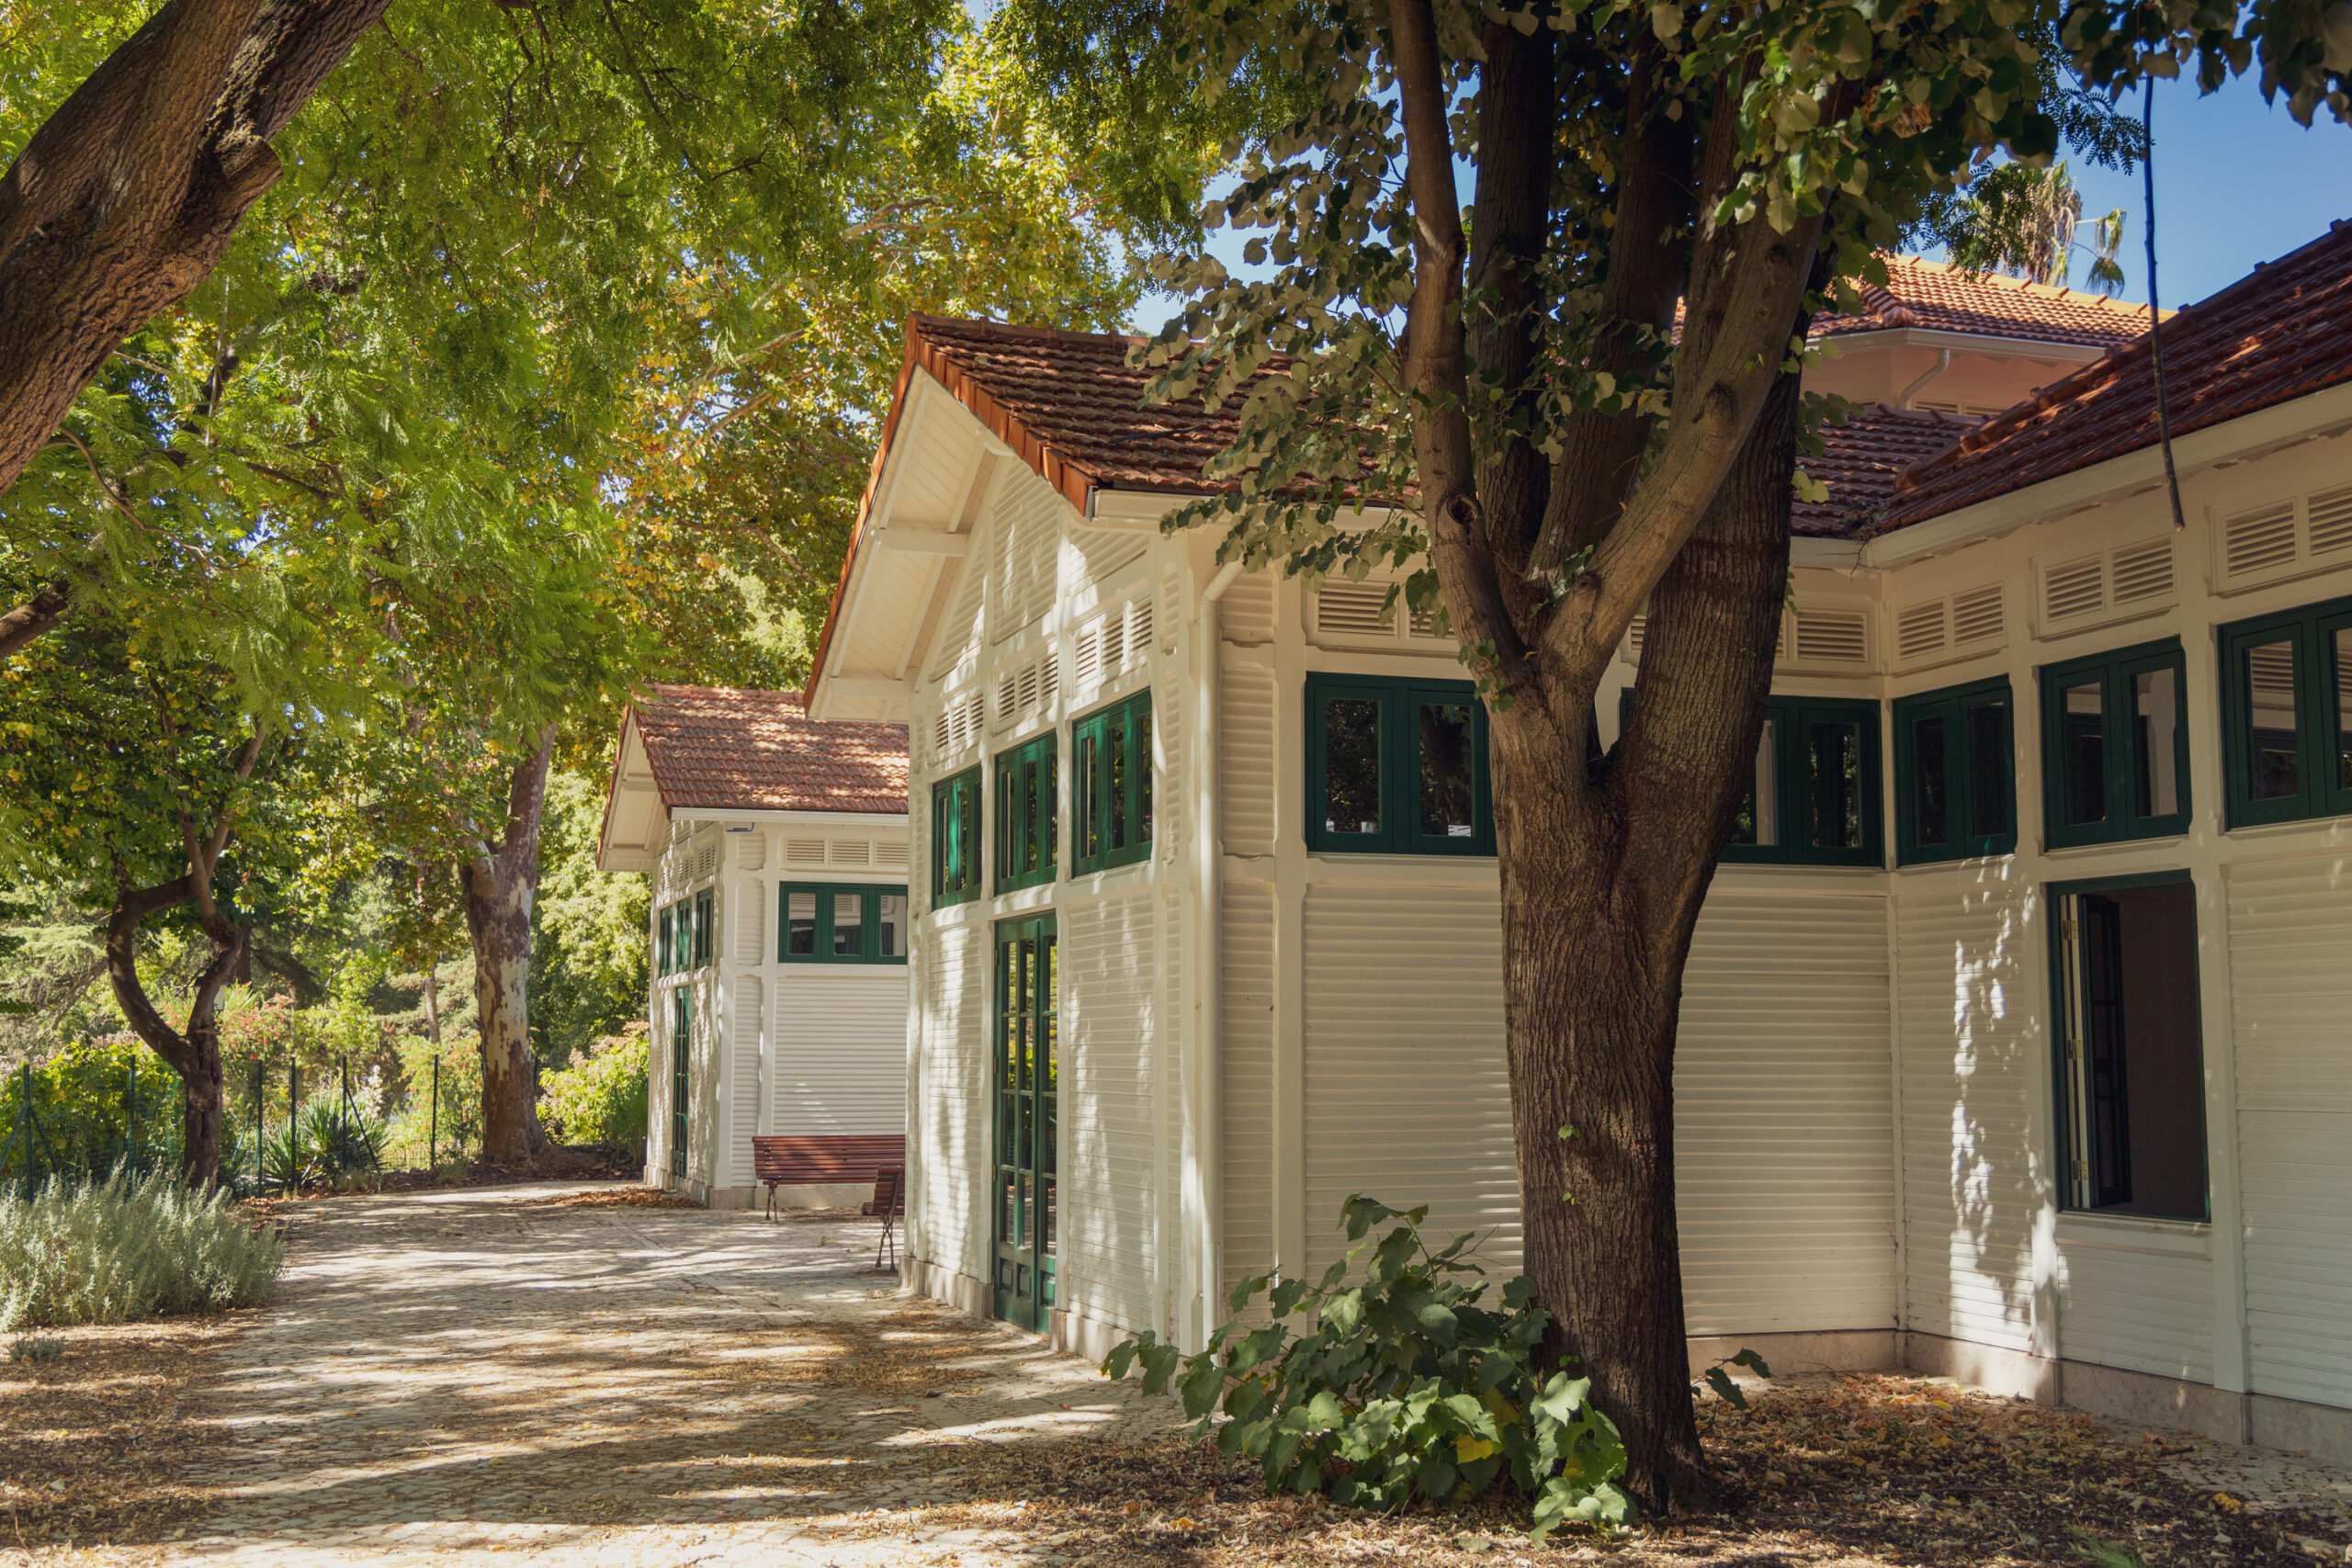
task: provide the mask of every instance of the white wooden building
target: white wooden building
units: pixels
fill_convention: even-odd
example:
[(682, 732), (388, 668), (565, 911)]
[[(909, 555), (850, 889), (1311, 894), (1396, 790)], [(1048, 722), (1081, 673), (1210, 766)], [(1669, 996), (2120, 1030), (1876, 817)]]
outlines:
[[(1799, 507), (1794, 586), (1750, 823), (1713, 886), (1690, 964), (1677, 1080), (1680, 1226), (1694, 1354), (1754, 1345), (1780, 1369), (1913, 1367), (2213, 1434), (2352, 1455), (2352, 695), (2332, 685), (2352, 614), (2352, 231), (2311, 245), (2165, 326), (2187, 528), (2176, 532), (2159, 472), (2140, 319), (2117, 305), (1915, 265), (1822, 332), (1843, 345), (1813, 383), (1888, 401), (1833, 437), (1828, 502)], [(1377, 614), (1385, 583), (1302, 585), (1216, 564), (1213, 537), (1158, 530), (1231, 427), (1196, 406), (1143, 409), (1121, 339), (920, 319), (808, 694), (815, 719), (910, 722), (917, 894), (909, 1051), (909, 1280), (924, 1292), (1043, 1330), (1091, 1355), (1137, 1327), (1198, 1344), (1238, 1276), (1321, 1268), (1346, 1194), (1432, 1205), (1432, 1229), (1478, 1228), (1491, 1263), (1515, 1263), (1520, 1204), (1505, 1086), (1497, 879), (1485, 813), (1483, 723), (1449, 643)], [(1638, 675), (1638, 626), (1616, 678)]]
[(817, 725), (806, 718), (799, 693), (654, 684), (623, 719), (598, 851), (602, 870), (647, 874), (652, 879), (650, 1106), (646, 1181), (718, 1207), (746, 1207), (766, 1197), (753, 1180), (753, 1136), (790, 1137), (797, 1174), (820, 1178), (778, 1188), (778, 1203), (828, 1207), (869, 1198), (876, 1167), (903, 1160), (910, 914), (906, 731), (899, 724)]

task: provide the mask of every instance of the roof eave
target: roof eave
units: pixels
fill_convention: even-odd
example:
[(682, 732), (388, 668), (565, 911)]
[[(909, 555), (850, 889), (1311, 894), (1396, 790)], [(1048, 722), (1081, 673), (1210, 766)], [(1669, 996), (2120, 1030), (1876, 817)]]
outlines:
[[(2038, 521), (2053, 520), (2148, 490), (2163, 482), (2163, 454), (2154, 443), (2131, 452), (1878, 536), (1862, 546), (1861, 565), (1886, 570)], [(2176, 469), (2185, 479), (2225, 461), (2245, 458), (2281, 446), (2352, 430), (2352, 382), (2346, 382), (2176, 437), (2173, 443)]]

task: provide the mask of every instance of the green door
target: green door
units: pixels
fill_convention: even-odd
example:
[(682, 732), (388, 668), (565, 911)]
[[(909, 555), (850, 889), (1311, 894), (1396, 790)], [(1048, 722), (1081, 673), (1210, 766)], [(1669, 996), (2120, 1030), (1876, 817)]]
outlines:
[(673, 1071), (670, 1166), (673, 1176), (683, 1179), (686, 1171), (690, 1046), (693, 1010), (690, 985), (681, 985), (672, 991)]
[(995, 1316), (1034, 1332), (1046, 1331), (1055, 1299), (1057, 1099), (1057, 966), (1055, 920), (1046, 916), (999, 924), (996, 942), (993, 1074), (994, 1169), (991, 1202)]

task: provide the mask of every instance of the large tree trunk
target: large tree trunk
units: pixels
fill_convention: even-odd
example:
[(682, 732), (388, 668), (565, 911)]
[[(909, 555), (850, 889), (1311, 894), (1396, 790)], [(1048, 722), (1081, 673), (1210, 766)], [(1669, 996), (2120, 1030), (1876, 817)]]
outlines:
[(531, 914), (538, 873), (537, 854), (554, 733), (549, 729), (535, 750), (516, 765), (510, 784), (507, 819), (501, 839), (458, 866), (465, 912), (475, 960), (475, 986), (483, 1069), (484, 1159), (514, 1165), (533, 1162), (547, 1145), (536, 1111), (536, 1088), (529, 1043), (527, 983), (532, 947)]
[(243, 216), (283, 172), (268, 144), (385, 9), (390, 0), (170, 0), (49, 118), (0, 183), (0, 491), (5, 491), (127, 334), (191, 293), (218, 263)]
[(1560, 726), (1516, 707), (1495, 716), (1496, 810), (1504, 901), (1507, 1031), (1529, 1271), (1603, 1408), (1621, 1415), (1632, 1492), (1653, 1513), (1708, 1505), (1714, 1495), (1693, 1422), (1676, 1218), (1672, 1077), (1683, 974), (1698, 914), (1753, 769), (1781, 614), (1799, 392), (1793, 374), (1776, 387), (1715, 502), (1654, 594), (1639, 683), (1618, 746), (1600, 759), (1585, 725)]

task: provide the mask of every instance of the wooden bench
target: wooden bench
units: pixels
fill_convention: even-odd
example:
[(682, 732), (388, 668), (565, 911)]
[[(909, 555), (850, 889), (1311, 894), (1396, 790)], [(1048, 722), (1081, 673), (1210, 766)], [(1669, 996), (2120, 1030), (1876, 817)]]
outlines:
[(765, 1185), (768, 1217), (774, 1218), (777, 1187), (786, 1185), (867, 1186), (875, 1182), (876, 1172), (887, 1167), (904, 1168), (904, 1134), (756, 1136), (752, 1139), (755, 1179)]
[(876, 1269), (883, 1268), (884, 1248), (888, 1247), (892, 1269), (896, 1266), (895, 1227), (904, 1209), (905, 1185), (903, 1166), (889, 1166), (877, 1170), (874, 1189), (874, 1197), (862, 1207), (862, 1213), (867, 1216), (881, 1216), (884, 1222), (881, 1236), (877, 1242)]

